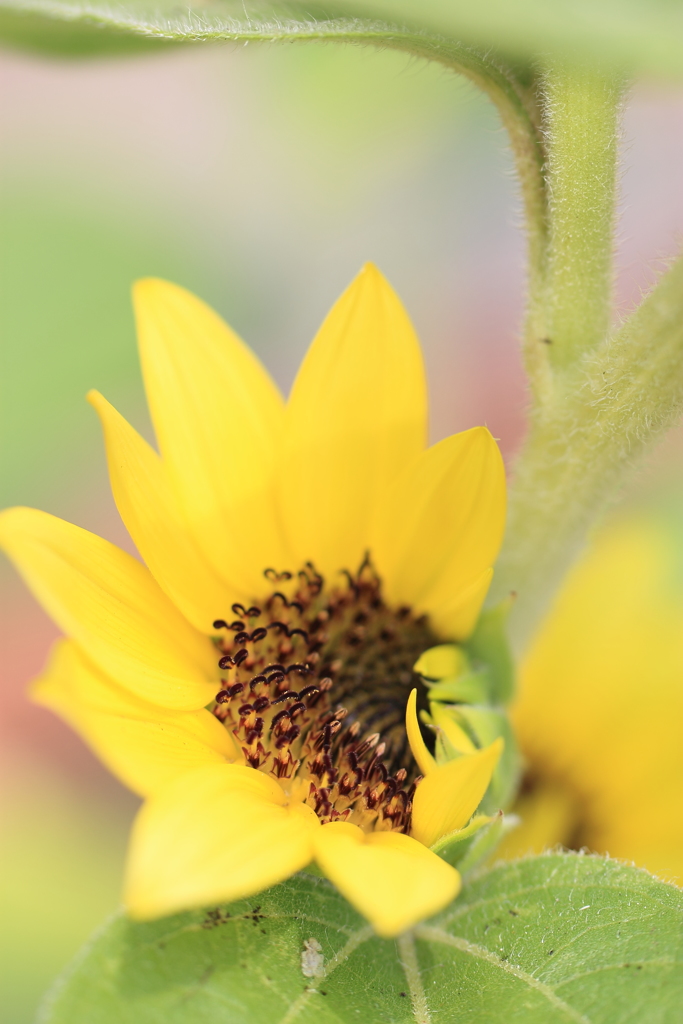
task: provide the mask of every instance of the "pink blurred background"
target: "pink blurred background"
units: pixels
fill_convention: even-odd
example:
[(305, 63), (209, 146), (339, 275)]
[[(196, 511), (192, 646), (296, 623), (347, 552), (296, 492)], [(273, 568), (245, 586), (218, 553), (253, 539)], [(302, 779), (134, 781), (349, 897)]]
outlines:
[[(523, 433), (525, 396), (516, 340), (523, 308), (523, 242), (510, 159), (493, 110), (465, 82), (399, 55), (327, 46), (207, 47), (143, 58), (61, 63), (6, 52), (1, 55), (0, 321), (2, 333), (0, 503), (37, 505), (129, 547), (109, 494), (98, 426), (82, 395), (96, 386), (141, 429), (150, 435), (135, 352), (128, 288), (135, 276), (162, 275), (184, 284), (212, 303), (258, 352), (284, 389), (329, 305), (367, 259), (375, 261), (399, 291), (423, 340), (431, 391), (433, 440), (478, 423), (487, 423), (509, 458)], [(3, 833), (0, 861), (0, 997), (8, 1024), (29, 1022), (44, 988), (117, 901), (126, 832), (136, 805), (63, 724), (25, 700), (26, 682), (39, 670), (56, 632), (4, 561), (0, 568), (2, 699), (0, 703)], [(625, 111), (617, 309), (630, 309), (677, 247), (683, 222), (683, 97), (642, 86), (633, 93)], [(681, 433), (676, 431), (634, 481), (625, 500), (658, 495), (681, 484)]]

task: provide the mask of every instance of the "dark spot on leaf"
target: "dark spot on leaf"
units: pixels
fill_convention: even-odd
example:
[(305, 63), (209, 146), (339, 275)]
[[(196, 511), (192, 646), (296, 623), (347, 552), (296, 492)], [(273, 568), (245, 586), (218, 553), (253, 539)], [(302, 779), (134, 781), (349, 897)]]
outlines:
[(550, 949), (547, 954), (548, 956), (553, 955), (554, 951), (554, 949)]
[(230, 913), (219, 908), (216, 908), (207, 912), (206, 916), (200, 926), (205, 929), (211, 929), (226, 923), (231, 917)]
[(402, 991), (399, 993), (400, 997), (404, 997), (404, 999), (407, 995), (408, 994), (404, 991)]
[(326, 996), (327, 994), (327, 992), (322, 990), (319, 990), (319, 991), (322, 996)]
[(513, 909), (509, 909), (508, 912), (510, 915), (514, 917), (519, 916), (519, 912)]

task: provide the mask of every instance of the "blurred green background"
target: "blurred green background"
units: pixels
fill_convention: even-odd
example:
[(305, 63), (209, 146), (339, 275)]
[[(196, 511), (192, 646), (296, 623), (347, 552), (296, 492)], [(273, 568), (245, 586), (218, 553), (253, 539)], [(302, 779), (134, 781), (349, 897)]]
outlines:
[[(326, 309), (367, 259), (375, 260), (399, 291), (422, 336), (430, 379), (433, 439), (477, 423), (487, 423), (509, 457), (524, 425), (524, 383), (515, 342), (523, 307), (523, 242), (510, 160), (493, 111), (467, 84), (440, 70), (398, 55), (334, 46), (207, 47), (149, 57), (67, 63), (1, 53), (0, 164), (0, 504), (34, 504), (129, 546), (109, 497), (99, 428), (82, 395), (95, 386), (149, 436), (133, 333), (128, 287), (138, 275), (160, 275), (182, 283), (212, 303), (259, 353), (285, 390)], [(3, 836), (0, 858), (0, 1000), (4, 1024), (29, 1023), (45, 988), (97, 924), (117, 905), (126, 833), (136, 805), (62, 724), (24, 700), (25, 683), (39, 668), (56, 633), (4, 562), (0, 568), (2, 702), (0, 706)], [(641, 89), (632, 97), (626, 117), (618, 302), (625, 309), (651, 280), (659, 261), (674, 251), (683, 221), (683, 103), (678, 96)], [(632, 496), (667, 493), (678, 488), (681, 442), (675, 434), (634, 486)]]

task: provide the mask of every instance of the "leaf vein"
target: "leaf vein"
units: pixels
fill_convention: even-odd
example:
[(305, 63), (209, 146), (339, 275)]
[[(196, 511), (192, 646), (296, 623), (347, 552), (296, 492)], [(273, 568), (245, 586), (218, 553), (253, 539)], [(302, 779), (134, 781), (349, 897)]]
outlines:
[(319, 984), (328, 979), (338, 966), (344, 963), (361, 944), (373, 937), (374, 933), (372, 926), (368, 925), (354, 932), (342, 949), (338, 951), (325, 967), (322, 975), (317, 982), (308, 986), (290, 1006), (278, 1024), (291, 1024), (306, 1006), (312, 995), (317, 994)]
[(521, 968), (504, 961), (493, 952), (458, 936), (453, 936), (439, 928), (422, 924), (414, 930), (417, 937), (429, 942), (434, 942), (453, 947), (469, 955), (487, 962), (514, 976), (544, 997), (555, 1008), (566, 1015), (568, 1019), (576, 1024), (591, 1024), (590, 1020), (559, 997), (551, 987), (539, 981)]
[(419, 964), (416, 952), (414, 933), (410, 931), (400, 936), (397, 941), (400, 960), (410, 992), (413, 1015), (416, 1024), (431, 1024), (432, 1019), (422, 982)]
[(613, 964), (608, 964), (578, 973), (562, 980), (555, 985), (556, 989), (580, 979), (607, 971), (622, 969), (632, 967), (640, 967), (657, 965), (662, 966), (672, 966), (681, 965), (681, 961), (670, 958), (659, 959), (639, 960), (631, 960)]
[[(444, 926), (465, 915), (470, 911), (492, 903), (498, 903), (502, 901), (513, 902), (517, 897), (535, 892), (547, 892), (549, 887), (547, 878), (543, 883), (506, 892), (504, 894), (500, 893), (458, 906), (449, 915), (439, 919), (440, 924)], [(633, 889), (629, 889), (628, 885), (621, 886), (596, 882), (592, 883), (568, 881), (561, 885), (553, 886), (554, 891), (559, 892), (564, 889), (574, 891), (577, 887), (583, 891), (596, 890), (600, 892), (611, 891), (634, 895)]]
[(589, 934), (609, 927), (627, 925), (632, 923), (637, 924), (643, 924), (649, 919), (660, 917), (660, 913), (656, 911), (649, 914), (635, 918), (624, 918), (612, 919), (590, 924), (574, 934), (563, 944), (554, 946), (554, 952), (555, 956), (568, 948), (576, 941)]

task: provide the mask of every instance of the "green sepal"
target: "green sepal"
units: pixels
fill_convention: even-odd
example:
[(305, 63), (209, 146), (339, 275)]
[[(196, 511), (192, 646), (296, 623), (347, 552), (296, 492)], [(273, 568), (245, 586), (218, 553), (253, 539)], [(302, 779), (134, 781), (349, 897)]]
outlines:
[(507, 810), (512, 803), (517, 792), (521, 770), (521, 762), (518, 748), (512, 727), (506, 712), (502, 709), (483, 705), (463, 705), (450, 706), (451, 713), (458, 724), (473, 737), (479, 747), (487, 746), (500, 736), (504, 739), (505, 745), (501, 758), (496, 768), (488, 790), (480, 807), (482, 813), (493, 813), (500, 809)]
[(507, 704), (513, 696), (515, 683), (515, 666), (508, 639), (507, 626), (508, 618), (513, 605), (512, 599), (508, 598), (492, 608), (483, 610), (474, 631), (463, 647), (473, 666), (478, 670), (485, 669), (490, 685), (490, 701), (495, 704)]
[(489, 675), (486, 670), (475, 672), (469, 672), (465, 674), (442, 679), (430, 686), (427, 695), (429, 700), (450, 703), (465, 703), (478, 704), (489, 701), (491, 691)]
[(466, 881), (474, 870), (489, 862), (500, 842), (507, 834), (519, 825), (520, 821), (519, 817), (515, 815), (505, 814), (500, 810), (492, 819), (490, 825), (479, 832), (474, 836), (472, 843), (459, 865), (459, 871)]
[(500, 816), (502, 821), (502, 812), (494, 816), (482, 815), (476, 815), (471, 820), (468, 825), (461, 829), (452, 832), (442, 837), (431, 847), (432, 851), (450, 864), (458, 869), (479, 836), (489, 831)]
[(517, 826), (519, 819), (513, 814), (504, 815), (502, 810), (493, 815), (481, 814), (475, 815), (466, 827), (442, 837), (430, 848), (441, 858), (458, 869), (464, 878), (488, 859), (495, 851), (504, 836)]
[(437, 765), (442, 765), (463, 756), (463, 751), (456, 748), (450, 741), (442, 729), (437, 729), (434, 753)]

